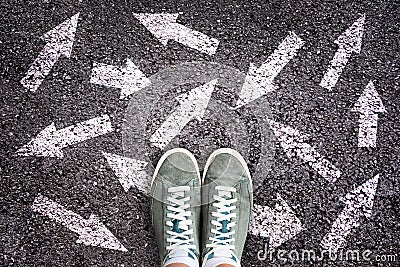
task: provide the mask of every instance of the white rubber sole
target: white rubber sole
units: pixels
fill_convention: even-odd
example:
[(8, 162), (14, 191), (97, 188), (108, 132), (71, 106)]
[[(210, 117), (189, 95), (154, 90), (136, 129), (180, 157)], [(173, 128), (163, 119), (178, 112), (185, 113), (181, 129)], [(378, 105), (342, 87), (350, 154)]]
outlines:
[(230, 148), (221, 148), (216, 150), (208, 157), (205, 167), (203, 171), (203, 175), (202, 177), (201, 184), (204, 185), (204, 183), (205, 177), (209, 167), (214, 160), (217, 155), (222, 154), (229, 154), (233, 156), (237, 159), (238, 159), (244, 168), (246, 173), (248, 176), (250, 180), (251, 183), (252, 181), (251, 175), (246, 162), (240, 153)]
[(157, 164), (156, 168), (154, 172), (150, 186), (152, 186), (153, 183), (157, 175), (159, 170), (166, 159), (171, 155), (175, 153), (182, 153), (186, 155), (192, 160), (194, 164), (196, 169), (197, 175), (199, 179), (200, 184), (202, 183), (199, 167), (196, 159), (192, 153), (186, 149), (182, 148), (175, 148), (166, 152), (160, 159)]

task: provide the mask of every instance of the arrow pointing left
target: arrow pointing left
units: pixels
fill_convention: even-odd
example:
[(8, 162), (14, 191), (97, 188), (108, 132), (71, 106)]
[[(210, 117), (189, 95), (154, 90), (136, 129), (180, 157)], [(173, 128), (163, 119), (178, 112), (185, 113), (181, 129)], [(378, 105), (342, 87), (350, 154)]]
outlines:
[(44, 196), (43, 197), (40, 193), (35, 199), (31, 209), (63, 225), (73, 232), (77, 233), (80, 236), (76, 242), (84, 244), (88, 246), (98, 246), (103, 248), (122, 251), (126, 252), (127, 250), (119, 241), (95, 215), (91, 215), (87, 220), (75, 213), (66, 209), (61, 205)]
[(62, 158), (63, 154), (62, 149), (74, 144), (82, 142), (111, 132), (113, 131), (110, 119), (108, 115), (104, 115), (77, 124), (72, 126), (57, 130), (53, 123), (40, 132), (35, 138), (16, 152), (18, 154), (26, 156), (41, 156)]
[(218, 80), (215, 79), (207, 83), (194, 89), (187, 93), (181, 95), (176, 98), (180, 103), (179, 107), (173, 112), (155, 132), (150, 138), (150, 142), (155, 146), (162, 149), (176, 136), (177, 136), (184, 127), (188, 123), (194, 118), (201, 120), (204, 115), (213, 91), (216, 85)]
[(35, 93), (43, 81), (58, 60), (62, 56), (69, 58), (71, 54), (78, 22), (79, 14), (78, 12), (77, 14), (62, 23), (45, 34), (42, 38), (47, 43), (31, 65), (26, 74), (21, 81), (21, 84), (26, 88)]

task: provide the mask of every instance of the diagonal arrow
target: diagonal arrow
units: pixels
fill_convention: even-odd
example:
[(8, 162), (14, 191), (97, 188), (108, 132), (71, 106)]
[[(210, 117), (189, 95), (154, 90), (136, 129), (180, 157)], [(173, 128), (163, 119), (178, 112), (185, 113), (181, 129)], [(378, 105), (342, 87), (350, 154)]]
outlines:
[(170, 13), (153, 14), (147, 13), (143, 13), (137, 14), (137, 13), (133, 15), (166, 47), (168, 40), (174, 40), (184, 45), (197, 50), (204, 53), (211, 55), (215, 54), (219, 44), (219, 41), (204, 34), (186, 27), (183, 25), (176, 22), (179, 15), (178, 13), (168, 14)]
[(372, 212), (374, 200), (379, 179), (379, 175), (376, 175), (375, 177), (367, 181), (348, 194), (343, 198), (341, 200), (346, 206), (331, 227), (330, 231), (324, 236), (321, 242), (321, 246), (325, 249), (335, 252), (339, 249), (344, 247), (346, 243), (346, 237), (351, 233), (352, 229), (360, 226), (360, 219), (363, 215), (368, 218), (372, 216)]
[(106, 158), (108, 163), (113, 170), (116, 176), (118, 177), (121, 184), (125, 191), (126, 192), (133, 186), (137, 187), (140, 191), (145, 192), (149, 192), (150, 186), (151, 177), (147, 174), (146, 169), (148, 162), (134, 159), (104, 152), (103, 153), (104, 157)]
[(18, 154), (26, 156), (41, 156), (62, 158), (63, 154), (62, 149), (74, 144), (82, 142), (111, 132), (113, 131), (110, 119), (108, 115), (103, 115), (103, 116), (94, 118), (63, 129), (57, 130), (53, 123), (40, 132), (35, 138), (16, 152)]
[(181, 95), (176, 98), (180, 103), (179, 107), (173, 112), (155, 132), (150, 138), (150, 142), (155, 146), (162, 149), (176, 136), (177, 136), (184, 127), (188, 123), (194, 118), (201, 120), (204, 115), (213, 91), (216, 85), (218, 80), (215, 79), (207, 83), (194, 89), (187, 93)]
[(279, 123), (272, 120), (268, 120), (271, 127), (288, 157), (292, 157), (296, 156), (300, 158), (305, 162), (309, 164), (312, 168), (329, 182), (332, 183), (341, 176), (341, 172), (331, 163), (316, 151), (310, 144), (306, 143), (306, 136), (301, 133), (297, 130), (288, 126)]
[(127, 58), (126, 67), (122, 67), (104, 64), (95, 62), (93, 67), (90, 81), (92, 84), (96, 84), (121, 89), (120, 99), (124, 99), (135, 92), (140, 90), (150, 85), (151, 83), (150, 81), (136, 65), (129, 59)]
[(20, 82), (26, 88), (35, 93), (43, 81), (58, 60), (62, 56), (69, 58), (71, 54), (75, 36), (79, 15), (78, 13), (45, 34), (42, 39), (47, 42), (46, 44), (32, 64), (25, 75)]
[(265, 237), (269, 237), (269, 244), (271, 248), (275, 248), (279, 246), (288, 240), (291, 239), (299, 233), (304, 230), (301, 222), (290, 207), (278, 193), (277, 196), (277, 201), (275, 207), (271, 208), (267, 206), (254, 205), (253, 212), (253, 217), (251, 226), (250, 231), (253, 235), (257, 235)]
[(262, 96), (276, 89), (276, 87), (273, 82), (275, 78), (296, 54), (299, 49), (304, 45), (304, 41), (293, 32), (290, 32), (288, 36), (280, 43), (278, 47), (258, 69), (253, 63), (251, 63), (241, 91), (236, 106), (238, 108), (253, 101)]
[(79, 215), (66, 209), (61, 205), (44, 196), (43, 197), (40, 193), (35, 199), (31, 209), (63, 225), (73, 232), (77, 233), (80, 236), (76, 242), (84, 244), (88, 246), (98, 246), (104, 248), (123, 251), (126, 252), (127, 250), (99, 219), (96, 215), (92, 215), (86, 220)]
[(370, 81), (356, 103), (352, 111), (356, 112), (360, 112), (359, 124), (358, 143), (358, 147), (376, 147), (377, 132), (378, 120), (378, 115), (377, 113), (386, 111), (381, 99), (374, 86), (372, 81)]
[(352, 53), (357, 53), (358, 55), (361, 51), (362, 39), (363, 35), (365, 18), (365, 13), (349, 28), (340, 36), (338, 38), (335, 42), (339, 47), (332, 60), (331, 65), (320, 82), (320, 86), (330, 90), (334, 88), (344, 68), (349, 60)]

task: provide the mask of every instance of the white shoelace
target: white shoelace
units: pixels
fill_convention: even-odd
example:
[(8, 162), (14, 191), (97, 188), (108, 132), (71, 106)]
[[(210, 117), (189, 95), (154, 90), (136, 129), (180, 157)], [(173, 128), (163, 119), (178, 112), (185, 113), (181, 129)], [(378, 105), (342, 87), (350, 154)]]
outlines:
[(169, 187), (167, 192), (171, 194), (166, 198), (169, 203), (167, 206), (167, 217), (171, 219), (166, 222), (166, 225), (172, 228), (176, 227), (173, 221), (178, 222), (178, 228), (183, 231), (179, 232), (181, 233), (172, 230), (168, 230), (167, 233), (170, 237), (166, 239), (169, 244), (166, 248), (169, 252), (169, 255), (173, 255), (176, 251), (182, 250), (186, 251), (191, 254), (195, 259), (196, 257), (192, 250), (196, 248), (194, 244), (194, 238), (189, 237), (193, 234), (193, 229), (190, 227), (193, 223), (191, 219), (186, 219), (191, 217), (191, 211), (186, 210), (190, 208), (190, 204), (185, 202), (190, 201), (190, 197), (185, 197), (185, 192), (190, 191), (190, 187), (188, 186)]
[(211, 229), (211, 233), (215, 235), (209, 237), (210, 244), (206, 244), (206, 248), (213, 248), (206, 254), (205, 259), (213, 252), (215, 256), (220, 251), (226, 258), (226, 253), (230, 253), (236, 257), (232, 250), (236, 247), (231, 243), (236, 240), (232, 237), (235, 233), (235, 230), (230, 229), (235, 226), (237, 222), (231, 222), (231, 219), (236, 217), (236, 213), (232, 212), (237, 208), (233, 204), (237, 202), (237, 198), (233, 198), (232, 194), (236, 192), (236, 189), (232, 187), (221, 186), (217, 186), (214, 188), (218, 191), (218, 195), (214, 195), (213, 197), (215, 201), (212, 205), (217, 208), (217, 212), (212, 212), (211, 214), (215, 219), (211, 220), (211, 224), (215, 226), (215, 228)]

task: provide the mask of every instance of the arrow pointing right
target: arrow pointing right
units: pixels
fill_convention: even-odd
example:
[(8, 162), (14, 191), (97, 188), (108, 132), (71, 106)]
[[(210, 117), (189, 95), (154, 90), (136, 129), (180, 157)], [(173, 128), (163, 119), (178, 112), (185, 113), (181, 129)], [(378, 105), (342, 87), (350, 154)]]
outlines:
[(367, 181), (340, 200), (346, 204), (346, 206), (333, 224), (330, 230), (323, 238), (320, 245), (325, 249), (335, 252), (339, 249), (344, 247), (346, 243), (346, 237), (350, 234), (352, 229), (360, 226), (360, 219), (363, 215), (368, 218), (372, 216), (372, 210), (377, 187), (379, 180), (379, 175), (376, 175), (375, 177)]
[(46, 41), (47, 43), (31, 65), (26, 74), (20, 82), (26, 88), (35, 93), (52, 68), (61, 56), (70, 57), (75, 37), (76, 28), (78, 23), (79, 13), (78, 13), (72, 17), (45, 34), (42, 39)]
[(352, 111), (356, 112), (360, 112), (359, 126), (358, 141), (358, 147), (376, 147), (377, 132), (378, 120), (378, 112), (384, 112), (386, 111), (381, 99), (374, 86), (372, 81), (370, 81), (356, 103)]
[(338, 38), (335, 42), (339, 47), (332, 60), (330, 68), (328, 69), (320, 83), (320, 86), (330, 90), (334, 88), (344, 68), (349, 60), (352, 53), (360, 53), (361, 51), (362, 39), (363, 35), (365, 18), (365, 13), (349, 28), (340, 36)]
[(80, 236), (76, 242), (84, 244), (88, 246), (97, 246), (109, 249), (122, 251), (126, 252), (127, 250), (118, 240), (95, 215), (91, 215), (87, 220), (83, 219), (80, 215), (66, 209), (61, 205), (44, 196), (43, 197), (40, 193), (35, 199), (32, 206), (32, 210), (50, 218), (63, 225), (73, 232), (77, 233)]
[(150, 138), (150, 142), (155, 146), (162, 149), (176, 136), (177, 136), (184, 127), (188, 123), (194, 118), (201, 120), (204, 115), (213, 91), (218, 81), (219, 80), (215, 79), (207, 83), (192, 90), (188, 93), (183, 94), (177, 97), (177, 99), (180, 103), (180, 105), (164, 122), (155, 132)]
[(127, 59), (126, 66), (125, 68), (117, 66), (109, 65), (95, 62), (93, 67), (90, 81), (92, 84), (96, 84), (121, 89), (120, 99), (124, 99), (135, 92), (140, 90), (150, 85), (152, 83), (137, 66), (129, 59)]
[(271, 248), (275, 248), (279, 246), (299, 233), (304, 230), (301, 222), (290, 207), (278, 193), (277, 196), (277, 201), (275, 207), (271, 208), (267, 206), (254, 205), (253, 212), (253, 217), (251, 226), (250, 231), (253, 235), (257, 235), (265, 237), (269, 237), (269, 244)]

